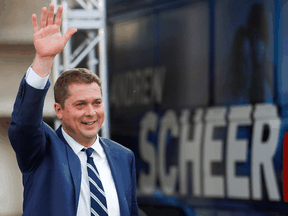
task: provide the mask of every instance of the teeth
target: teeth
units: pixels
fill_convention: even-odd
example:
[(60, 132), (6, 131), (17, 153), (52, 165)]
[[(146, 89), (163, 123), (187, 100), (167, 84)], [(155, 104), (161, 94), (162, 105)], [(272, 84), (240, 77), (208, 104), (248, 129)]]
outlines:
[(87, 123), (83, 122), (83, 124), (88, 125), (93, 125), (91, 124), (95, 123), (95, 121), (90, 123), (86, 122)]

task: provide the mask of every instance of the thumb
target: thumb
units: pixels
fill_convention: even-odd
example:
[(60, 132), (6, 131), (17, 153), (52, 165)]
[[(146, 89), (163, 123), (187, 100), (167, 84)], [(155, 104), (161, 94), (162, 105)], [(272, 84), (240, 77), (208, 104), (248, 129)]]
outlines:
[(77, 29), (76, 28), (72, 28), (68, 30), (63, 36), (64, 43), (66, 44), (73, 34), (77, 32)]

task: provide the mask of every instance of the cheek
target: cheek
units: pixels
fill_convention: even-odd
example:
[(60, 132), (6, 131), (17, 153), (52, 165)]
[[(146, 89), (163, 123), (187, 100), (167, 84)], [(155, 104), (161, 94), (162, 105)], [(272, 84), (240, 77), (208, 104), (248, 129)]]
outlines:
[(99, 116), (102, 118), (106, 117), (105, 116), (104, 108), (102, 108), (99, 113)]
[(64, 117), (67, 123), (68, 121), (70, 125), (71, 123), (71, 125), (76, 123), (80, 121), (81, 116), (78, 112), (74, 111), (69, 111), (71, 110), (67, 111)]

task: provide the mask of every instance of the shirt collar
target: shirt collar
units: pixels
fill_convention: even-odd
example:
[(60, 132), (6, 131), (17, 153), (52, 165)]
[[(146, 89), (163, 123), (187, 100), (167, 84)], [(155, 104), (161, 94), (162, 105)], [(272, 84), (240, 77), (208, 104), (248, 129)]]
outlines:
[[(75, 153), (76, 154), (78, 155), (84, 147), (85, 149), (88, 148), (80, 144), (76, 141), (70, 136), (67, 134), (63, 128), (62, 126), (61, 129), (63, 136), (69, 145)], [(97, 133), (97, 137), (94, 143), (90, 148), (93, 148), (95, 152), (97, 152), (100, 157), (104, 158), (106, 156), (104, 150), (101, 145), (99, 141), (99, 137)]]

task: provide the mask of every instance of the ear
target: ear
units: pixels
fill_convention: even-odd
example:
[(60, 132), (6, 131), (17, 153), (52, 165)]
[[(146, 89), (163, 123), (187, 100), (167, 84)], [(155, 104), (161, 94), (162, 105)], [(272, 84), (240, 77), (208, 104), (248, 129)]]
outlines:
[(54, 105), (54, 109), (57, 116), (59, 120), (62, 120), (63, 116), (62, 112), (63, 114), (63, 110), (60, 104), (55, 102)]

